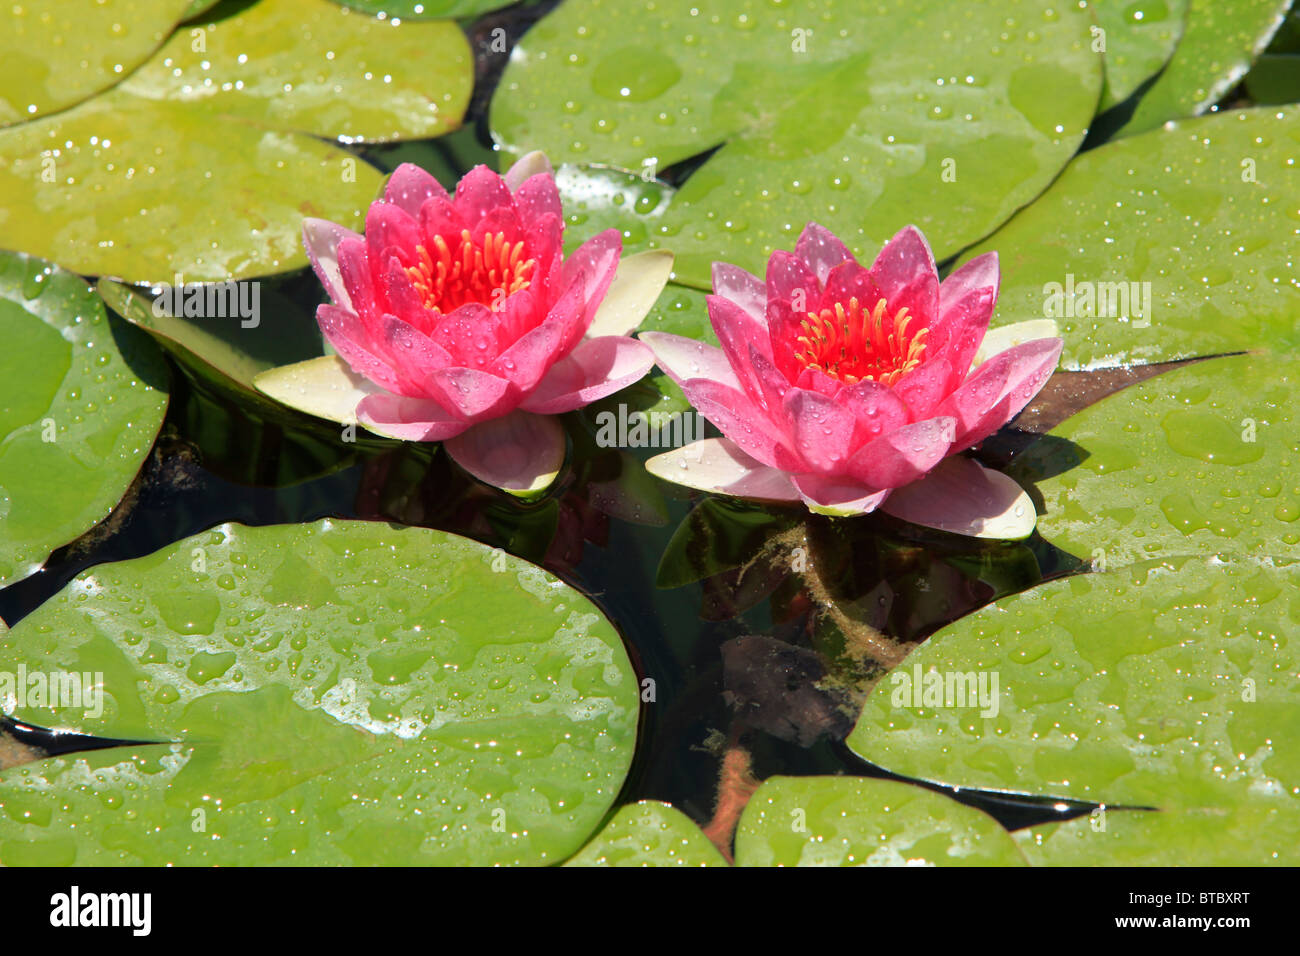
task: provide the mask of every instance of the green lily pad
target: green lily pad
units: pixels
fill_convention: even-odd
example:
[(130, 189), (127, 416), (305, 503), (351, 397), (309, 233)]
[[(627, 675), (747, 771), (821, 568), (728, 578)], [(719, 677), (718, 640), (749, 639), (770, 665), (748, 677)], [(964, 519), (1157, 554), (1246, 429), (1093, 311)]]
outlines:
[(1121, 130), (1121, 136), (1152, 130), (1169, 120), (1204, 113), (1225, 96), (1239, 81), (1282, 23), (1292, 0), (1190, 0), (1184, 34), (1167, 66), (1153, 85), (1143, 96), (1132, 116)]
[[(1018, 792), (1131, 807), (1232, 808), (1240, 805), (1275, 806), (1296, 814), (1300, 780), (1300, 748), (1291, 730), (1300, 720), (1300, 644), (1291, 639), (1300, 625), (1300, 563), (1240, 557), (1231, 561), (1193, 556), (1056, 580), (993, 604), (937, 632), (873, 690), (847, 743), (865, 759), (899, 774), (979, 789)], [(972, 702), (969, 689), (983, 680), (985, 701)]]
[(1295, 866), (1300, 860), (1300, 813), (1290, 808), (1245, 806), (1234, 810), (1202, 809), (1157, 812), (1117, 811), (1016, 831), (1013, 835), (1032, 866)]
[(647, 179), (627, 171), (606, 167), (565, 164), (556, 169), (555, 178), (565, 212), (565, 254), (570, 254), (585, 240), (609, 228), (619, 228), (625, 252), (646, 244), (652, 228), (668, 207), (674, 192), (671, 187), (652, 178)]
[(374, 14), (383, 13), (392, 18), (453, 18), (474, 17), (509, 5), (519, 0), (335, 0), (348, 7)]
[(167, 367), (150, 341), (127, 327), (111, 325), (100, 299), (82, 280), (48, 263), (20, 254), (0, 252), (0, 339), (8, 344), (0, 361), (0, 541), (0, 587), (38, 571), (53, 550), (73, 540), (105, 518), (126, 493), (152, 447), (167, 408)]
[(896, 781), (851, 777), (776, 777), (768, 778), (752, 796), (742, 815), (736, 837), (736, 861), (741, 866), (887, 866), (910, 865), (962, 866), (1024, 865), (1025, 861), (1008, 832), (993, 817), (929, 790)]
[(633, 805), (622, 807), (589, 844), (567, 862), (566, 866), (592, 867), (605, 866), (609, 867), (728, 866), (727, 862), (696, 824), (682, 812), (665, 803), (646, 800)]
[(706, 299), (708, 293), (690, 287), (669, 283), (655, 305), (638, 326), (640, 331), (659, 331), (686, 336), (714, 345), (719, 344), (709, 316)]
[(301, 134), (267, 130), (236, 118), (218, 116), (169, 103), (151, 103), (113, 91), (60, 114), (0, 131), (0, 231), (28, 251), (83, 274), (105, 275), (133, 282), (173, 282), (179, 273), (185, 282), (224, 281), (292, 270), (308, 264), (301, 238), (303, 217), (327, 218), (360, 231), (369, 202), (378, 194), (383, 179), (375, 170), (344, 151)]
[(176, 34), (147, 62), (121, 84), (123, 91), (142, 98), (205, 108), (272, 126), (352, 141), (377, 141), (431, 137), (460, 126), (473, 86), (472, 56), (465, 36), (454, 22), (423, 23), (373, 19), (325, 0), (261, 0), (232, 16)]
[(1107, 567), (1177, 554), (1226, 552), (1300, 558), (1300, 436), (1294, 410), (1300, 390), (1300, 360), (1235, 355), (1184, 366), (1117, 393), (1067, 420), (1016, 458), (1009, 473), (1026, 484), (1036, 482), (1042, 503), (1039, 532), (1056, 546)]
[(117, 83), (160, 46), (189, 7), (189, 0), (24, 0), (8, 8), (4, 30), (0, 35), (0, 62), (5, 63), (0, 75), (0, 127), (67, 108)]
[(1170, 58), (1181, 39), (1189, 0), (1149, 0), (1145, 2), (1129, 0), (1093, 0), (1092, 4), (1105, 40), (1105, 83), (1100, 108), (1104, 110), (1125, 100), (1134, 93), (1141, 84), (1160, 70)]
[(1095, 111), (1101, 85), (1101, 58), (1090, 49), (1090, 12), (1068, 3), (1044, 7), (1030, 0), (999, 3), (899, 0), (873, 5), (803, 1), (778, 6), (759, 0), (663, 5), (650, 0), (613, 6), (592, 0), (569, 0), (530, 29), (516, 48), (493, 100), (491, 118), (496, 140), (513, 155), (542, 148), (557, 162), (607, 163), (630, 170), (660, 170), (717, 148), (680, 188), (649, 240), (677, 252), (679, 282), (707, 288), (711, 263), (719, 258), (758, 272), (773, 248), (790, 247), (807, 220), (820, 221), (861, 254), (872, 253), (903, 224), (916, 223), (942, 259), (985, 235), (1046, 187), (1077, 148)]
[(315, 524), (251, 528), (226, 524), (140, 559), (95, 567), (17, 625), (0, 643), (6, 671), (89, 673), (103, 686), (102, 707), (20, 705), (15, 716), (37, 724), (121, 739), (166, 741), (48, 759), (0, 773), (0, 859), (6, 863), (145, 864), (509, 864), (559, 862), (580, 848), (610, 809), (630, 764), (640, 706), (636, 679), (617, 632), (588, 600), (537, 567), (451, 533), (328, 519)]
[(963, 258), (997, 250), (1003, 276), (994, 324), (1044, 317), (1056, 318), (1064, 337), (1063, 368), (1075, 369), (1157, 361), (1268, 346), (1281, 350), (1300, 348), (1300, 283), (1294, 265), (1297, 212), (1294, 181), (1300, 149), (1300, 107), (1235, 111), (1192, 120), (1099, 147), (1078, 157), (1042, 197)]

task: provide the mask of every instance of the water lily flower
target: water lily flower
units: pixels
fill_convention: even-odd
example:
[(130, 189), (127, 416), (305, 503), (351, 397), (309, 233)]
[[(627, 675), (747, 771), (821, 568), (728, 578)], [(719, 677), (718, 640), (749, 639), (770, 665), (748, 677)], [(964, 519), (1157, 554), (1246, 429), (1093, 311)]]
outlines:
[(306, 219), (303, 239), (312, 264), (331, 301), (318, 307), (318, 324), (337, 354), (264, 373), (254, 381), (258, 388), (284, 403), (332, 420), (361, 424), (377, 434), (412, 441), (440, 441), (455, 461), (479, 479), (518, 494), (535, 493), (549, 485), (564, 462), (565, 433), (553, 416), (585, 406), (638, 380), (654, 365), (651, 350), (629, 336), (659, 294), (671, 271), (672, 254), (657, 251), (621, 259), (621, 238), (615, 228), (597, 234), (566, 258), (562, 253), (563, 222), (560, 197), (550, 164), (540, 152), (523, 157), (503, 177), (480, 165), (465, 175), (450, 196), (431, 174), (405, 163), (392, 174), (382, 198), (368, 208), (364, 237), (328, 220)]
[(1053, 373), (1062, 347), (1053, 323), (1039, 321), (987, 330), (998, 292), (999, 270), (995, 252), (971, 260), (940, 283), (930, 248), (916, 227), (906, 227), (887, 243), (870, 268), (863, 267), (830, 231), (809, 223), (792, 252), (777, 250), (768, 260), (766, 282), (732, 265), (715, 262), (708, 311), (721, 348), (666, 333), (643, 333), (663, 369), (681, 386), (690, 402), (726, 436), (693, 443), (651, 459), (649, 469), (666, 480), (717, 493), (806, 504), (812, 511), (841, 517), (881, 510), (912, 522), (981, 537), (1018, 538), (1030, 534), (1036, 521), (1033, 503), (1013, 480), (959, 453), (979, 443), (1020, 412)]

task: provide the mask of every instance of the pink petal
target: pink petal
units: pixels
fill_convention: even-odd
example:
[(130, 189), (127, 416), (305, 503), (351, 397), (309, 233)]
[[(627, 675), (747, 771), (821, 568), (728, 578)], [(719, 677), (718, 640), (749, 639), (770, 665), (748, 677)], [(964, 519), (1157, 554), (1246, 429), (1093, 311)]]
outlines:
[(708, 438), (659, 454), (645, 463), (649, 472), (666, 481), (705, 491), (760, 500), (797, 501), (799, 496), (787, 475), (752, 458), (726, 438)]
[(337, 250), (338, 269), (343, 285), (352, 304), (352, 308), (364, 321), (369, 322), (378, 314), (376, 293), (368, 257), (367, 246), (363, 237), (354, 235), (344, 238), (339, 244)]
[(800, 460), (785, 443), (785, 437), (763, 412), (741, 391), (713, 380), (705, 379), (693, 379), (683, 383), (682, 387), (688, 401), (726, 436), (748, 454), (763, 464), (788, 470), (785, 466)]
[(749, 343), (749, 361), (760, 391), (761, 402), (772, 419), (786, 429), (790, 428), (788, 415), (784, 403), (785, 397), (792, 388), (769, 358), (764, 355), (755, 343)]
[(809, 508), (815, 512), (840, 517), (854, 516), (872, 512), (892, 493), (888, 490), (876, 491), (854, 483), (851, 479), (837, 476), (833, 477), (805, 474), (793, 476), (793, 482), (801, 497)]
[(385, 359), (375, 354), (367, 333), (358, 316), (348, 311), (335, 306), (322, 304), (317, 308), (317, 320), (323, 334), (337, 352), (356, 374), (360, 375), (391, 392), (400, 393), (407, 389), (401, 374)]
[(832, 399), (818, 393), (795, 388), (787, 393), (784, 403), (792, 428), (795, 448), (813, 471), (828, 472), (842, 466), (848, 458), (856, 425), (856, 419), (852, 412)]
[(799, 369), (793, 381), (794, 385), (799, 388), (814, 391), (832, 398), (838, 395), (845, 387), (844, 383), (819, 369), (808, 367)]
[(794, 355), (794, 343), (809, 312), (817, 308), (822, 291), (815, 274), (803, 261), (787, 251), (777, 250), (769, 257), (766, 282), (767, 289), (765, 317), (768, 327), (774, 362), (789, 381), (794, 382), (802, 367)]
[(440, 441), (462, 433), (469, 425), (430, 399), (405, 397), (394, 395), (371, 395), (363, 399), (357, 407), (357, 417), (362, 424), (373, 426), (380, 433), (390, 437), (411, 441)]
[(418, 219), (423, 203), (433, 197), (447, 198), (446, 191), (431, 174), (418, 166), (410, 163), (403, 163), (393, 172), (385, 188), (384, 200), (399, 207), (409, 215)]
[(731, 264), (715, 261), (712, 266), (712, 280), (714, 293), (733, 302), (756, 320), (765, 324), (766, 308), (766, 287), (763, 281), (745, 270)]
[(575, 284), (569, 287), (552, 308), (547, 318), (540, 324), (526, 332), (496, 358), (487, 368), (492, 373), (515, 383), (523, 394), (532, 391), (558, 359), (564, 355), (564, 346), (572, 337), (572, 331), (577, 326), (580, 313), (582, 289)]
[(937, 404), (949, 395), (959, 380), (947, 357), (940, 355), (933, 358), (927, 358), (918, 366), (898, 379), (891, 388), (907, 404), (913, 420), (923, 419), (929, 416)]
[(889, 387), (873, 381), (863, 381), (841, 388), (834, 397), (835, 401), (852, 412), (857, 422), (855, 441), (862, 443), (889, 431), (899, 428), (913, 420), (906, 403)]
[(377, 277), (390, 311), (412, 325), (422, 330), (431, 330), (436, 327), (442, 315), (425, 308), (423, 298), (417, 290), (398, 257), (391, 254), (384, 268)]
[(425, 377), (438, 369), (454, 365), (455, 361), (447, 350), (414, 327), (392, 314), (383, 316), (381, 328), (388, 354), (392, 355), (400, 362), (402, 371), (414, 381), (422, 381)]
[(654, 351), (657, 363), (674, 382), (680, 386), (693, 379), (710, 379), (738, 390), (743, 389), (722, 349), (684, 336), (659, 332), (642, 332), (638, 338)]
[(1062, 339), (1042, 339), (1025, 343), (1002, 352), (977, 368), (960, 387), (936, 407), (935, 414), (953, 416), (957, 421), (957, 434), (952, 446), (953, 451), (963, 450), (981, 441), (1017, 415), (1042, 387), (1055, 369), (1063, 344)]
[[(846, 260), (835, 267), (829, 272), (824, 296), (809, 307), (811, 311), (817, 311), (823, 302), (832, 309), (835, 303), (847, 303), (850, 298), (857, 298), (864, 311), (871, 311), (879, 299), (886, 296), (877, 283), (872, 272), (853, 260)], [(893, 305), (891, 300), (888, 304), (892, 313)]]
[(397, 250), (403, 259), (408, 262), (414, 261), (416, 247), (422, 243), (423, 234), (417, 221), (398, 206), (382, 202), (371, 203), (367, 213), (365, 238), (371, 263), (385, 263), (391, 250)]
[(511, 190), (500, 176), (484, 165), (477, 165), (459, 181), (453, 202), (466, 227), (472, 230), (479, 220), (498, 207), (509, 207), (512, 203)]
[(990, 252), (971, 260), (950, 274), (940, 286), (937, 319), (931, 324), (927, 352), (931, 356), (945, 355), (956, 374), (964, 376), (986, 333), (999, 291), (1000, 275), (997, 252)]
[(717, 295), (708, 295), (705, 300), (711, 322), (728, 363), (749, 396), (756, 401), (761, 401), (761, 388), (749, 357), (751, 345), (760, 350), (765, 346), (771, 349), (765, 322), (755, 318), (737, 304)]
[(501, 416), (515, 408), (519, 400), (519, 391), (511, 382), (478, 369), (462, 367), (437, 369), (427, 377), (428, 395), (451, 412), (468, 421), (474, 422)]
[(524, 226), (551, 214), (562, 219), (562, 209), (560, 197), (555, 181), (550, 175), (538, 174), (529, 178), (515, 191), (514, 202)]
[(909, 225), (898, 232), (885, 246), (871, 267), (872, 278), (886, 300), (891, 314), (896, 314), (904, 307), (919, 321), (928, 325), (938, 314), (939, 282), (933, 256), (928, 243), (917, 228)]
[(611, 228), (598, 234), (587, 241), (563, 262), (562, 282), (566, 288), (574, 282), (581, 282), (583, 290), (584, 309), (580, 328), (572, 343), (566, 343), (566, 348), (570, 348), (586, 332), (615, 274), (622, 246), (619, 230)]
[(925, 420), (898, 428), (863, 446), (854, 456), (848, 466), (850, 472), (868, 486), (877, 489), (899, 488), (921, 478), (945, 457), (955, 435), (956, 420), (944, 417)]
[(969, 458), (955, 456), (947, 459), (920, 480), (892, 492), (882, 510), (903, 520), (954, 533), (985, 538), (1012, 540), (1025, 538), (1033, 531), (1036, 521), (1035, 509), (1027, 494), (1012, 479), (1001, 473), (985, 468)]
[(435, 196), (423, 203), (418, 217), (422, 231), (430, 240), (435, 236), (440, 235), (444, 237), (459, 237), (467, 225), (464, 218), (451, 199)]
[(636, 340), (621, 336), (605, 336), (582, 341), (568, 356), (555, 363), (533, 392), (520, 403), (521, 409), (539, 414), (558, 414), (579, 408), (624, 388), (642, 378), (655, 364), (654, 354), (647, 346)]
[(500, 350), (501, 333), (499, 316), (486, 306), (479, 303), (468, 303), (453, 312), (442, 317), (428, 335), (452, 356), (455, 364), (470, 367), (483, 368), (495, 360)]
[(303, 224), (303, 241), (313, 269), (324, 287), (332, 302), (345, 309), (353, 309), (352, 302), (340, 271), (338, 259), (338, 249), (341, 242), (346, 239), (362, 240), (357, 234), (335, 223), (323, 219), (307, 218)]
[(539, 492), (551, 484), (564, 462), (566, 447), (565, 435), (559, 422), (554, 418), (516, 410), (506, 415), (482, 422), (444, 442), (444, 448), (456, 463), (481, 481), (510, 492)]
[(850, 251), (831, 231), (816, 223), (808, 222), (797, 241), (795, 252), (798, 257), (806, 262), (822, 285), (826, 284), (831, 269), (847, 260), (856, 261)]

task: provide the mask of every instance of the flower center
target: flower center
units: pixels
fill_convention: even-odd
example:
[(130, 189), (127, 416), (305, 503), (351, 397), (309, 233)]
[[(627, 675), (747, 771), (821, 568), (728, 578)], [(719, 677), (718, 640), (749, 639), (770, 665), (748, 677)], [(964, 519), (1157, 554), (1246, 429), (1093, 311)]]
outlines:
[(485, 235), (481, 245), (474, 243), (468, 229), (462, 230), (459, 244), (453, 248), (441, 235), (434, 236), (431, 248), (425, 245), (417, 246), (417, 263), (405, 269), (427, 309), (441, 313), (450, 312), (469, 302), (477, 302), (498, 310), (508, 296), (529, 286), (536, 264), (534, 259), (524, 257), (524, 241), (509, 243), (501, 232)]
[(914, 320), (905, 307), (894, 314), (888, 313), (886, 301), (881, 298), (870, 313), (863, 310), (858, 299), (852, 296), (846, 305), (838, 303), (817, 313), (809, 312), (801, 324), (804, 334), (797, 336), (796, 359), (808, 368), (815, 368), (849, 385), (868, 379), (890, 386), (922, 362), (926, 347), (928, 328), (913, 328)]

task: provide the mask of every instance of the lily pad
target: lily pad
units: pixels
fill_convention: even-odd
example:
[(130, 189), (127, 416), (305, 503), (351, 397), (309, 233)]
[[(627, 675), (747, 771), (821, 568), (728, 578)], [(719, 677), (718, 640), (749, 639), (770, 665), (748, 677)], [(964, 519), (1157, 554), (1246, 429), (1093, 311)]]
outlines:
[(1106, 567), (1172, 555), (1226, 552), (1300, 558), (1300, 435), (1295, 414), (1296, 397), (1300, 394), (1300, 360), (1260, 356), (1233, 356), (1187, 365), (1117, 393), (1067, 420), (1013, 461), (1010, 474), (1027, 486), (1036, 481), (1043, 505), (1038, 530), (1054, 545)]
[(89, 673), (103, 687), (102, 709), (28, 702), (15, 716), (38, 725), (127, 740), (164, 741), (42, 760), (0, 773), (0, 860), (11, 863), (140, 864), (507, 864), (559, 862), (580, 848), (611, 807), (630, 764), (639, 707), (636, 679), (617, 632), (587, 599), (535, 566), (447, 532), (328, 520), (314, 524), (252, 528), (226, 524), (137, 560), (98, 566), (79, 577), (0, 640), (6, 671)]
[(411, 18), (474, 17), (510, 5), (519, 0), (335, 0), (343, 5), (372, 14), (384, 13), (390, 18)]
[(1248, 806), (1229, 811), (1218, 809), (1180, 810), (1159, 812), (1117, 811), (1016, 831), (1013, 835), (1032, 866), (1295, 866), (1300, 860), (1300, 812), (1289, 808)]
[(122, 83), (121, 90), (146, 99), (196, 106), (282, 128), (351, 141), (378, 141), (432, 137), (460, 126), (473, 86), (472, 54), (462, 30), (453, 22), (401, 22), (397, 19), (379, 20), (323, 0), (262, 0), (233, 15), (175, 33), (160, 51)]
[(1121, 136), (1152, 130), (1169, 120), (1204, 113), (1221, 100), (1240, 80), (1283, 22), (1292, 0), (1190, 0), (1184, 34), (1167, 66), (1153, 85), (1142, 97), (1133, 114), (1121, 131)]
[(567, 862), (566, 866), (591, 867), (605, 866), (612, 867), (728, 866), (727, 862), (695, 823), (683, 813), (666, 803), (646, 800), (622, 808), (586, 847)]
[(736, 837), (736, 861), (741, 866), (890, 866), (913, 865), (960, 866), (1024, 865), (1025, 861), (1008, 832), (993, 817), (929, 790), (896, 781), (851, 777), (776, 777), (768, 778), (752, 796), (742, 815)]
[(66, 108), (116, 84), (161, 45), (177, 22), (185, 16), (191, 0), (24, 0), (9, 7), (0, 41), (0, 62), (5, 63), (0, 75), (0, 126), (20, 122)]
[(997, 250), (1002, 271), (1002, 284), (994, 322), (1000, 325), (1034, 318), (1055, 317), (1064, 336), (1063, 368), (1080, 369), (1190, 357), (1268, 346), (1281, 351), (1300, 347), (1300, 279), (1294, 264), (1298, 213), (1295, 195), (1296, 162), (1300, 154), (1300, 107), (1273, 107), (1215, 114), (1105, 145), (1078, 157), (1042, 197), (962, 259)]
[(0, 252), (0, 338), (8, 344), (0, 361), (0, 518), (0, 587), (38, 571), (53, 550), (73, 540), (105, 518), (126, 493), (152, 447), (167, 408), (167, 368), (153, 344), (129, 327), (111, 325), (100, 299), (82, 280), (48, 263), (20, 254)]
[[(1238, 558), (1231, 561), (1194, 556), (1060, 579), (1002, 600), (939, 631), (874, 688), (847, 743), (861, 757), (897, 773), (964, 787), (1084, 800), (1109, 806), (1229, 809), (1246, 804), (1297, 813), (1300, 788), (1300, 746), (1291, 730), (1300, 720), (1300, 646), (1291, 638), (1300, 626), (1300, 562)], [(983, 680), (987, 700), (974, 702), (969, 692)]]
[(907, 223), (921, 227), (941, 260), (988, 233), (1047, 186), (1078, 147), (1095, 110), (1102, 82), (1100, 57), (1090, 49), (1090, 12), (1073, 4), (1043, 5), (1025, 0), (1000, 3), (898, 0), (872, 5), (802, 1), (778, 6), (759, 0), (664, 5), (648, 0), (611, 6), (592, 0), (569, 0), (530, 29), (517, 46), (493, 99), (491, 119), (496, 140), (513, 155), (544, 148), (554, 161), (608, 163), (630, 170), (660, 170), (717, 149), (682, 185), (649, 240), (678, 254), (678, 281), (707, 288), (711, 263), (718, 258), (758, 272), (772, 248), (790, 247), (806, 221), (819, 221), (864, 255)]
[(668, 207), (674, 192), (672, 188), (654, 179), (610, 167), (564, 164), (555, 171), (555, 178), (565, 212), (564, 252), (569, 255), (584, 241), (609, 228), (620, 229), (625, 250), (646, 244), (653, 227)]
[(1170, 58), (1181, 39), (1189, 0), (1093, 0), (1099, 28), (1104, 31), (1105, 47), (1105, 83), (1100, 108), (1104, 110), (1125, 100), (1134, 93), (1141, 84), (1160, 70)]
[(308, 264), (300, 234), (303, 217), (322, 217), (360, 231), (368, 205), (381, 188), (382, 176), (344, 151), (304, 135), (261, 128), (240, 119), (218, 116), (169, 103), (152, 103), (114, 91), (57, 115), (0, 131), (0, 232), (27, 251), (83, 274), (104, 275), (135, 282), (174, 282), (178, 273), (188, 282), (240, 279), (300, 268)]
[(642, 321), (640, 331), (657, 331), (681, 335), (715, 345), (719, 344), (709, 316), (706, 301), (707, 293), (688, 287), (670, 283), (665, 288), (655, 305)]

